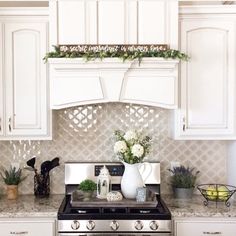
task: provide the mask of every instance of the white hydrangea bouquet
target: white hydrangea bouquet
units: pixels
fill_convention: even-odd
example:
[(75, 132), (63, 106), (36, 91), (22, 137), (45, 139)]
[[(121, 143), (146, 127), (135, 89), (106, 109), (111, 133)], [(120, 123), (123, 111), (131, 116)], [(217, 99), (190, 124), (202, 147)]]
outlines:
[(151, 144), (150, 145), (151, 138), (148, 136), (144, 136), (139, 132), (135, 130), (130, 130), (126, 132), (125, 133), (119, 130), (116, 130), (114, 134), (115, 134), (116, 141), (114, 147), (114, 151), (117, 155), (119, 159), (120, 160), (130, 164), (133, 164), (142, 162), (144, 158), (149, 152), (149, 151)]

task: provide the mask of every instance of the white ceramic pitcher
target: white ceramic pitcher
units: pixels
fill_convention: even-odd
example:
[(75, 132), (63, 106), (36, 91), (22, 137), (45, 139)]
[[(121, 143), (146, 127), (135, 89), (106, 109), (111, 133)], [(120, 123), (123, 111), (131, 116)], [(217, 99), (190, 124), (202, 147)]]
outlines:
[(145, 182), (150, 175), (152, 171), (152, 167), (150, 163), (147, 162), (143, 163), (129, 164), (125, 162), (121, 162), (124, 164), (125, 168), (123, 176), (121, 180), (121, 190), (124, 197), (130, 199), (134, 199), (136, 196), (136, 189), (140, 187), (144, 187), (145, 186)]

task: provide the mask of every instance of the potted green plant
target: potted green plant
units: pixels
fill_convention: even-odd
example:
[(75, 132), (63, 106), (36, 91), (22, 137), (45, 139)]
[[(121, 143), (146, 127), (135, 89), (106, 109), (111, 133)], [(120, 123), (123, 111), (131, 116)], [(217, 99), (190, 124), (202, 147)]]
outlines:
[(97, 184), (93, 181), (89, 179), (87, 179), (83, 181), (79, 184), (79, 188), (77, 188), (83, 192), (84, 200), (88, 200), (92, 197), (93, 193), (97, 188)]
[(197, 171), (194, 174), (194, 170), (195, 168), (186, 167), (182, 165), (179, 167), (174, 167), (173, 169), (169, 169), (169, 170), (172, 174), (171, 179), (170, 177), (170, 182), (174, 193), (174, 197), (177, 198), (192, 198), (193, 192), (195, 185), (197, 177), (197, 175), (201, 172)]
[(7, 193), (7, 199), (12, 200), (13, 200), (17, 199), (18, 195), (18, 185), (27, 177), (22, 177), (22, 169), (16, 169), (16, 167), (10, 167), (10, 169), (8, 170), (2, 170), (4, 171), (0, 173), (6, 185)]

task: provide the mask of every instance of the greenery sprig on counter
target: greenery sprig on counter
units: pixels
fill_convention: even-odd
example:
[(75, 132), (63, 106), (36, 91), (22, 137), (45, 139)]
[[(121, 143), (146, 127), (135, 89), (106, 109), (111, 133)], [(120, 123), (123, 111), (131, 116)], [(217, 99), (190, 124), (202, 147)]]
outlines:
[[(54, 46), (55, 51), (49, 52), (45, 55), (44, 60), (46, 63), (48, 60), (48, 58), (83, 58), (87, 61), (98, 59), (111, 58), (119, 58), (124, 61), (138, 59), (140, 63), (143, 57), (156, 58), (173, 59), (188, 60), (189, 56), (177, 50), (171, 49), (160, 50), (154, 46), (146, 47), (148, 46), (128, 46), (125, 50), (121, 50), (120, 46), (104, 46), (102, 47), (98, 46), (94, 46), (90, 50), (89, 46), (81, 46)], [(85, 48), (86, 47), (86, 51)]]

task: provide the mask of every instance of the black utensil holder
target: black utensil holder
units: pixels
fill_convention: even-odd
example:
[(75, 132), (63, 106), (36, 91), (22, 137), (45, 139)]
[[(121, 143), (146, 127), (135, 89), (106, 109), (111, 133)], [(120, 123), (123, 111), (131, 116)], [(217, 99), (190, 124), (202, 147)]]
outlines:
[(38, 174), (34, 176), (34, 195), (37, 197), (43, 198), (44, 197), (49, 197), (50, 193), (50, 178), (49, 174), (44, 175)]

